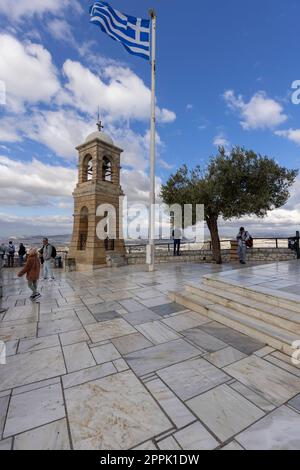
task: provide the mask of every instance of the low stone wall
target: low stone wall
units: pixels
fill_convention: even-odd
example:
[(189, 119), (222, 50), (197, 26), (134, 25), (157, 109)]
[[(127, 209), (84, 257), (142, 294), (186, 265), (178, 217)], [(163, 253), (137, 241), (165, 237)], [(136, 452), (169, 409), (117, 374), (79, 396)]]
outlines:
[(287, 261), (297, 259), (297, 253), (287, 248), (253, 248), (247, 251), (247, 259), (250, 261)]
[[(191, 250), (189, 251), (182, 251), (180, 256), (173, 256), (173, 252), (157, 251), (155, 257), (156, 263), (188, 262), (207, 263), (212, 262), (212, 252), (209, 250)], [(286, 248), (254, 248), (247, 250), (247, 261), (254, 261), (267, 262), (276, 261), (289, 261), (297, 258), (296, 253)], [(146, 260), (146, 256), (144, 252), (140, 253), (131, 253), (126, 255), (129, 265), (145, 264)], [(224, 263), (230, 262), (230, 249), (226, 250), (222, 250), (222, 259)]]

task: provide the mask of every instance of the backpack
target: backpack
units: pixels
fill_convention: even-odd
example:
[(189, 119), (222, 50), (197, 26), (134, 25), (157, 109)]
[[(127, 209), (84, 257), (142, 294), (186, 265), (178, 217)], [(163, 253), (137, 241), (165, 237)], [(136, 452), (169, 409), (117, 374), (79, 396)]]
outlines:
[(248, 240), (246, 240), (246, 243), (245, 241), (247, 247), (250, 248), (254, 247), (253, 246), (253, 239), (251, 235), (250, 234)]
[(14, 254), (15, 253), (15, 249), (14, 245), (9, 245), (8, 249), (8, 253), (10, 254)]
[(55, 259), (57, 255), (57, 252), (55, 247), (53, 245), (52, 248), (51, 258), (54, 258)]

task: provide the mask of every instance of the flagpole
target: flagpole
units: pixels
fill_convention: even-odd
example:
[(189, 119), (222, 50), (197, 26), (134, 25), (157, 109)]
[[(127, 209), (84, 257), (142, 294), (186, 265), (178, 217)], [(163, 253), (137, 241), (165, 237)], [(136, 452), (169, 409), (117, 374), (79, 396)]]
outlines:
[(155, 267), (155, 175), (156, 141), (156, 94), (155, 90), (156, 82), (156, 13), (154, 9), (152, 9), (148, 12), (151, 18), (151, 39), (152, 37), (151, 46), (151, 119), (150, 142), (150, 186), (149, 209), (149, 228), (147, 252), (147, 257), (146, 262), (147, 262), (149, 271), (154, 271)]

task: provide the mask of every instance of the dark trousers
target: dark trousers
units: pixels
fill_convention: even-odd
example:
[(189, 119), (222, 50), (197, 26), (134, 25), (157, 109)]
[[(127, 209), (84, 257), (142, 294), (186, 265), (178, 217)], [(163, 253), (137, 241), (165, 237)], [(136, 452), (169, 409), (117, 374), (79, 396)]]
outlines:
[(14, 267), (14, 255), (10, 254), (9, 253), (7, 258), (8, 260), (8, 267)]
[(180, 246), (181, 240), (179, 239), (174, 239), (174, 256), (177, 255), (177, 257), (180, 253)]

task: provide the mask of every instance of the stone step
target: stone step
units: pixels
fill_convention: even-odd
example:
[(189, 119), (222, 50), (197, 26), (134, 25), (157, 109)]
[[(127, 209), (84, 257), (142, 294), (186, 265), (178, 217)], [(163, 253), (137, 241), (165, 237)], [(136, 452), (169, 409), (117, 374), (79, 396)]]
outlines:
[(202, 282), (204, 285), (212, 287), (218, 290), (225, 290), (257, 301), (266, 303), (273, 306), (291, 310), (300, 314), (300, 307), (299, 296), (284, 292), (276, 293), (275, 291), (271, 293), (271, 289), (268, 289), (257, 286), (242, 286), (237, 282), (224, 278), (218, 279), (211, 275), (207, 275), (202, 277)]
[(176, 302), (211, 319), (256, 339), (270, 346), (283, 352), (288, 355), (292, 355), (294, 351), (292, 347), (292, 343), (298, 340), (299, 336), (288, 331), (266, 323), (256, 318), (251, 319), (250, 317), (241, 313), (217, 304), (209, 304), (198, 296), (187, 291), (176, 293), (170, 293), (170, 298)]
[(230, 308), (247, 315), (251, 318), (257, 318), (275, 326), (285, 329), (299, 335), (300, 338), (300, 314), (289, 309), (285, 309), (252, 299), (246, 297), (242, 295), (235, 294), (227, 290), (217, 290), (213, 287), (207, 286), (202, 284), (198, 285), (193, 284), (189, 284), (184, 288), (188, 291), (206, 300), (210, 300), (214, 303), (219, 304), (225, 307)]

